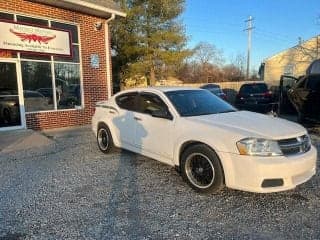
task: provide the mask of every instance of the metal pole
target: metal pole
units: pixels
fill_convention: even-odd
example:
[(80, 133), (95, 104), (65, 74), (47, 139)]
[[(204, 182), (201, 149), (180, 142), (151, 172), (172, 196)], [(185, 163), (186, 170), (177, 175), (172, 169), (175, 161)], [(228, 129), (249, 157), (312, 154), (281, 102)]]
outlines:
[(247, 21), (246, 19), (247, 25), (248, 23), (247, 29), (244, 30), (248, 31), (248, 41), (247, 58), (247, 66), (246, 79), (249, 80), (250, 74), (250, 64), (251, 46), (252, 30), (254, 27), (253, 28), (252, 23), (253, 19), (251, 15)]

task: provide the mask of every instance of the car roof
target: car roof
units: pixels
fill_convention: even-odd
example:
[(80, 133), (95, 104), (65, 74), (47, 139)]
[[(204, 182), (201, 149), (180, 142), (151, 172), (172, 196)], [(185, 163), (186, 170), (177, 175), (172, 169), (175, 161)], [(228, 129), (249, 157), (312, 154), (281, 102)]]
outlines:
[(254, 82), (252, 83), (246, 83), (241, 86), (241, 87), (244, 86), (248, 86), (261, 85), (268, 85), (264, 82)]
[(205, 88), (220, 88), (220, 86), (216, 84), (210, 83), (208, 84), (206, 84), (199, 87), (204, 89)]
[(171, 87), (165, 86), (155, 86), (157, 87), (152, 87), (138, 88), (134, 88), (122, 91), (118, 93), (117, 92), (117, 96), (119, 94), (130, 92), (137, 92), (148, 91), (161, 92), (165, 93), (164, 92), (178, 91), (187, 90), (195, 90), (204, 91), (204, 90), (194, 87), (176, 86), (169, 86)]

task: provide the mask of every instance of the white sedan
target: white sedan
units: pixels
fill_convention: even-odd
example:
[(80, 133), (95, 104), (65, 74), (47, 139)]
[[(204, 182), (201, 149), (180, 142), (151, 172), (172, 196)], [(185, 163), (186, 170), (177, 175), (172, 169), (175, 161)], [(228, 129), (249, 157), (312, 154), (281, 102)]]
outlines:
[(306, 129), (295, 123), (269, 116), (246, 111), (238, 111), (227, 103), (206, 90), (191, 88), (170, 88), (160, 87), (154, 88), (134, 89), (118, 93), (107, 101), (97, 103), (95, 113), (92, 120), (92, 128), (96, 136), (98, 145), (102, 152), (107, 153), (115, 146), (144, 155), (175, 167), (181, 174), (183, 178), (191, 187), (200, 192), (214, 192), (219, 190), (225, 185), (230, 188), (248, 191), (266, 193), (287, 190), (307, 181), (316, 173), (317, 150), (311, 143)]

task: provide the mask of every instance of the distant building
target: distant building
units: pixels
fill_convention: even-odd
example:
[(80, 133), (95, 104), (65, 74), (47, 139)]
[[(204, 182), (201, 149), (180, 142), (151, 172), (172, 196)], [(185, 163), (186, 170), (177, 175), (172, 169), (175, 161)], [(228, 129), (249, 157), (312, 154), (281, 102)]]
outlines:
[(288, 75), (298, 77), (305, 74), (308, 67), (312, 62), (320, 57), (320, 34), (306, 41), (302, 41), (297, 45), (281, 52), (264, 60), (260, 67), (260, 71), (259, 71), (261, 78), (265, 81), (270, 85), (278, 85), (281, 75)]

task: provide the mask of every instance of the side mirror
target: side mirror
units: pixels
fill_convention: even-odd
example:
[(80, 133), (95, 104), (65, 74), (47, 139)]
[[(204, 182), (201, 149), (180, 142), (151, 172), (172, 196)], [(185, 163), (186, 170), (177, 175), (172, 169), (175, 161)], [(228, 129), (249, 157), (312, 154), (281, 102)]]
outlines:
[(152, 111), (151, 116), (157, 118), (161, 118), (171, 120), (173, 120), (173, 118), (169, 111), (167, 110), (154, 110), (156, 111)]

